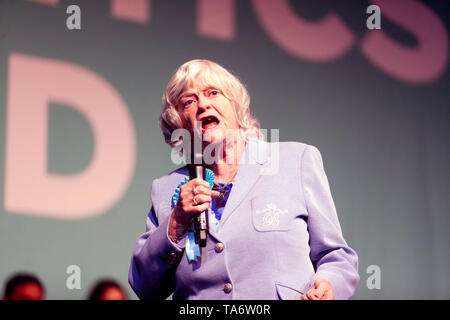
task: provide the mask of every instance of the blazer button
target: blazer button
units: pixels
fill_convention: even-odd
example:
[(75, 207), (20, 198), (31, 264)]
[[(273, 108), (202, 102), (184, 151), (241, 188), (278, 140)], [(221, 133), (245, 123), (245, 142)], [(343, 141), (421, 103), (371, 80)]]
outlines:
[(224, 248), (224, 244), (220, 242), (218, 242), (215, 246), (215, 251), (218, 253), (222, 252)]
[(224, 287), (224, 292), (228, 294), (232, 291), (232, 284), (230, 283), (226, 283)]

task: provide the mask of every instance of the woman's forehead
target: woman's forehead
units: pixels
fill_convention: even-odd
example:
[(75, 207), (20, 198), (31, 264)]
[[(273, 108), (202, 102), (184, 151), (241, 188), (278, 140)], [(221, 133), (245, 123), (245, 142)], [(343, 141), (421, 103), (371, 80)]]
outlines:
[(220, 84), (220, 75), (213, 71), (213, 70), (206, 69), (204, 70), (199, 72), (189, 79), (189, 87), (196, 87), (202, 90), (203, 90), (209, 87), (218, 87)]
[(219, 89), (220, 91), (220, 86), (216, 83), (200, 81), (191, 81), (188, 87), (184, 89), (181, 95), (181, 97), (186, 96), (188, 96), (196, 93), (197, 92), (205, 91), (212, 88)]

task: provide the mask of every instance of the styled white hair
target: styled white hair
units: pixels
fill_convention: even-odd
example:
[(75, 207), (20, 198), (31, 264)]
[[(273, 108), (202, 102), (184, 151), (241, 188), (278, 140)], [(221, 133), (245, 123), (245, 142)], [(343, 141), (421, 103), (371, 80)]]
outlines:
[(249, 107), (250, 103), (250, 97), (245, 87), (237, 77), (218, 64), (208, 60), (196, 59), (187, 62), (180, 66), (168, 83), (165, 89), (162, 97), (163, 109), (159, 119), (159, 124), (163, 133), (166, 142), (172, 147), (179, 145), (183, 141), (177, 140), (172, 142), (171, 137), (173, 131), (183, 127), (184, 122), (179, 112), (179, 104), (181, 96), (189, 87), (192, 81), (200, 82), (200, 85), (207, 87), (211, 86), (221, 90), (225, 96), (231, 101), (235, 109), (240, 130), (246, 139), (262, 139), (259, 122), (251, 115)]

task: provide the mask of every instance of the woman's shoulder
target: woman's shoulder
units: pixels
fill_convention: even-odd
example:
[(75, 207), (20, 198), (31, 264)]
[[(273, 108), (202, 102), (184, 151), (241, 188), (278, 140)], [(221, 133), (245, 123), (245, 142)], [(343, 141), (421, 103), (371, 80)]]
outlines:
[(154, 180), (158, 180), (158, 184), (160, 184), (164, 185), (176, 183), (177, 184), (186, 177), (189, 177), (189, 171), (187, 166), (186, 165), (184, 166), (176, 169)]
[(294, 152), (302, 153), (308, 148), (317, 148), (313, 145), (311, 145), (303, 142), (297, 141), (281, 141), (270, 142), (263, 140), (257, 140), (259, 141), (254, 141), (257, 145), (259, 150), (261, 148), (266, 148), (269, 150), (273, 150), (272, 152), (276, 150), (277, 150), (282, 154), (288, 153), (291, 154)]
[(300, 151), (304, 151), (304, 150), (311, 145), (308, 144), (303, 142), (297, 141), (286, 141), (284, 142), (280, 142), (280, 146), (284, 147), (286, 149), (294, 149)]

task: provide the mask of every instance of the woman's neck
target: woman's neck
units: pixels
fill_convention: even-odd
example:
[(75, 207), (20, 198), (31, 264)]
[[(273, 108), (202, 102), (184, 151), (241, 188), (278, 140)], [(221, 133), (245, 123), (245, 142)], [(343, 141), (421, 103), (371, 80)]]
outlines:
[(234, 181), (238, 171), (239, 167), (239, 163), (244, 152), (245, 151), (246, 143), (245, 139), (237, 139), (232, 148), (224, 148), (224, 155), (222, 159), (216, 163), (206, 166), (215, 173), (215, 182), (230, 182)]

